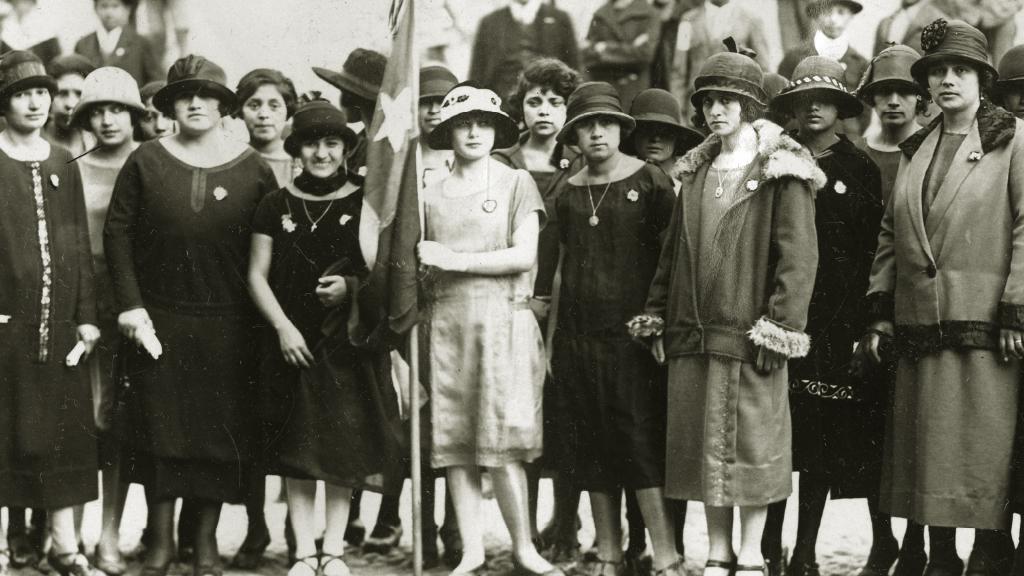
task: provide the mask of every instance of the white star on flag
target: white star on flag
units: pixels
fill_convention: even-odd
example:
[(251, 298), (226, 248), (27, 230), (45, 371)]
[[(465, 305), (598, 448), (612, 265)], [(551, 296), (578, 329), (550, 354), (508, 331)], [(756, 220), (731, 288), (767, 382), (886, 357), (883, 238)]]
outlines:
[(387, 138), (394, 152), (397, 153), (406, 139), (406, 134), (411, 131), (413, 124), (412, 91), (407, 85), (394, 99), (386, 93), (380, 93), (380, 104), (384, 119), (374, 139), (375, 142)]

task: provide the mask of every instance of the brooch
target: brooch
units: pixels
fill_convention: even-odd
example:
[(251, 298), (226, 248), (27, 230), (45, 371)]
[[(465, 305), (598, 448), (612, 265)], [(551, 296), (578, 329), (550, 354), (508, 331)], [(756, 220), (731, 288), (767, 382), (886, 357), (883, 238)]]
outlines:
[(227, 190), (220, 186), (218, 186), (213, 190), (213, 195), (216, 200), (220, 201), (224, 199), (228, 194)]
[(981, 152), (976, 151), (972, 151), (968, 156), (968, 160), (971, 162), (975, 162), (979, 161), (982, 157), (982, 156)]
[(344, 214), (340, 217), (339, 221), (340, 225), (344, 226), (345, 225), (352, 219), (352, 216), (348, 214)]
[(845, 194), (847, 191), (847, 187), (841, 180), (837, 180), (834, 186), (834, 189), (837, 194)]
[(639, 198), (639, 193), (635, 190), (632, 189), (627, 192), (626, 197), (630, 202), (637, 202)]
[(51, 184), (56, 189), (59, 185), (60, 180), (58, 175), (56, 174), (51, 174), (49, 179)]
[(291, 233), (295, 231), (297, 226), (293, 220), (291, 214), (285, 214), (281, 216), (282, 228), (285, 232)]
[(561, 170), (565, 170), (569, 168), (570, 164), (569, 160), (564, 158), (559, 161), (559, 167)]
[(115, 51), (115, 55), (118, 57), (123, 57), (125, 53), (125, 49), (122, 47), (118, 47)]
[(745, 186), (748, 191), (754, 191), (758, 189), (759, 184), (757, 180), (752, 179), (747, 181), (746, 180)]
[(367, 174), (367, 166), (362, 166), (358, 169), (357, 173), (360, 177), (361, 176), (365, 177)]

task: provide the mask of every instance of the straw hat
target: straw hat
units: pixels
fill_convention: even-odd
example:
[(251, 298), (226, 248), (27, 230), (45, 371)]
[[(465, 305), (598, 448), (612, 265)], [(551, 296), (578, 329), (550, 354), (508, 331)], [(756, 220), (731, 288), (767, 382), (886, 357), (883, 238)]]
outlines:
[(33, 53), (29, 51), (12, 51), (0, 56), (0, 102), (5, 102), (11, 95), (30, 88), (43, 87), (48, 89), (52, 95), (57, 89), (55, 80), (47, 74), (45, 67), (40, 59)]
[(117, 103), (141, 113), (145, 112), (136, 81), (129, 73), (120, 68), (108, 66), (99, 68), (88, 75), (83, 82), (81, 99), (72, 114), (70, 124), (82, 128), (87, 128), (88, 116), (92, 107), (104, 103)]
[(313, 67), (312, 69), (317, 76), (342, 91), (354, 94), (366, 100), (375, 101), (380, 91), (387, 62), (387, 57), (375, 51), (361, 48), (357, 48), (349, 54), (340, 71), (334, 71), (327, 68)]
[(953, 60), (965, 62), (981, 70), (988, 70), (994, 78), (998, 78), (998, 72), (989, 61), (987, 40), (982, 32), (962, 20), (947, 20), (939, 18), (925, 27), (921, 34), (921, 45), (925, 54), (911, 66), (911, 74), (921, 87), (928, 89), (928, 71), (931, 66), (945, 60)]
[(623, 111), (618, 93), (612, 85), (606, 82), (586, 82), (579, 85), (569, 97), (567, 105), (567, 120), (556, 137), (557, 142), (570, 145), (576, 144), (575, 125), (582, 121), (596, 116), (611, 117), (618, 121), (623, 128), (622, 141), (626, 140), (628, 135), (636, 128), (636, 120)]
[(799, 99), (811, 95), (824, 99), (838, 106), (839, 118), (844, 119), (858, 116), (863, 110), (863, 103), (847, 90), (844, 79), (844, 69), (838, 61), (820, 56), (809, 56), (798, 63), (788, 86), (772, 100), (771, 107), (776, 110), (792, 112)]
[(451, 139), (451, 131), (457, 119), (468, 116), (486, 117), (492, 120), (495, 130), (494, 149), (509, 148), (517, 142), (518, 132), (516, 124), (501, 108), (501, 99), (491, 90), (477, 87), (469, 83), (462, 83), (450, 90), (443, 100), (440, 115), (440, 122), (427, 137), (430, 147), (435, 150), (447, 150), (452, 148)]
[(358, 138), (354, 131), (348, 127), (347, 117), (344, 111), (336, 107), (326, 100), (318, 98), (317, 93), (312, 100), (305, 100), (300, 103), (292, 119), (291, 132), (284, 142), (285, 152), (294, 157), (298, 157), (303, 143), (328, 136), (336, 135), (341, 136), (345, 143), (346, 154), (355, 148)]
[(196, 94), (208, 95), (217, 98), (227, 110), (225, 116), (237, 108), (237, 96), (226, 84), (226, 74), (220, 66), (202, 56), (190, 55), (177, 60), (168, 71), (167, 84), (153, 96), (153, 105), (166, 116), (174, 118), (174, 103), (181, 95), (190, 97)]

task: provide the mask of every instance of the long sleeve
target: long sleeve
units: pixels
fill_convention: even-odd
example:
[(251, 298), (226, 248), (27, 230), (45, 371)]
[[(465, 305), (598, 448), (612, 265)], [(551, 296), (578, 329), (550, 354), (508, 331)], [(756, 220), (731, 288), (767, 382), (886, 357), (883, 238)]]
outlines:
[(1013, 218), (1012, 229), (1012, 243), (1010, 259), (1010, 273), (999, 306), (999, 320), (1001, 327), (1024, 330), (1024, 129), (1017, 120), (1016, 134), (1010, 144), (1012, 148), (1008, 182), (1008, 199)]
[(636, 70), (641, 70), (650, 66), (656, 53), (660, 34), (661, 23), (657, 15), (653, 14), (647, 21), (646, 26), (642, 33), (627, 41), (606, 40), (599, 38), (594, 41), (605, 42), (604, 50), (598, 51), (591, 46), (590, 50), (593, 54), (593, 61), (600, 65), (621, 67)]
[(665, 320), (670, 286), (675, 260), (675, 256), (679, 243), (683, 241), (682, 232), (684, 203), (681, 195), (688, 192), (684, 190), (675, 204), (667, 230), (663, 237), (658, 266), (651, 282), (645, 307), (644, 313)]
[(69, 165), (68, 171), (71, 176), (71, 191), (74, 196), (77, 245), (76, 249), (78, 270), (78, 290), (75, 314), (75, 320), (78, 325), (87, 324), (97, 325), (98, 321), (94, 273), (82, 179), (77, 165)]
[[(873, 262), (866, 299), (866, 319), (870, 322), (885, 320), (894, 321), (894, 296), (896, 273), (896, 264), (894, 240), (894, 207), (896, 200), (894, 191), (893, 197), (886, 206), (879, 230), (877, 245)], [(906, 159), (902, 158), (899, 170), (905, 170)]]
[(135, 269), (134, 245), (140, 214), (141, 179), (138, 166), (133, 157), (129, 157), (116, 181), (104, 229), (104, 249), (112, 279), (118, 311), (124, 311), (144, 307)]
[[(881, 191), (881, 178), (880, 169), (871, 161), (868, 165), (869, 173), (865, 181), (866, 189), (865, 205), (860, 212), (861, 217), (857, 228), (859, 249), (856, 276), (857, 285), (851, 291), (854, 295), (867, 292), (870, 281), (871, 269), (877, 252), (879, 231), (884, 213), (884, 208)], [(866, 327), (867, 318), (862, 314), (858, 317), (865, 321), (861, 323), (861, 328)]]

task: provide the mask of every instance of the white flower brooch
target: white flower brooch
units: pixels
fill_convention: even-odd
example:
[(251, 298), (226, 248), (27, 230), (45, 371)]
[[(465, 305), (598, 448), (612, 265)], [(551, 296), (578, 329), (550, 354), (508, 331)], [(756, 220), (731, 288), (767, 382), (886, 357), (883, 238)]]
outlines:
[(295, 231), (297, 226), (293, 220), (291, 214), (285, 214), (281, 216), (282, 228), (285, 232), (291, 233)]
[(569, 160), (564, 158), (559, 161), (559, 167), (561, 170), (565, 170), (569, 168), (570, 164)]
[(981, 152), (977, 151), (972, 151), (968, 156), (968, 160), (972, 162), (976, 162), (981, 160), (982, 156)]
[(752, 179), (746, 181), (745, 186), (748, 191), (754, 191), (758, 189), (759, 184), (757, 180)]
[(639, 199), (639, 194), (635, 189), (631, 189), (626, 193), (626, 198), (631, 202), (637, 202)]
[(49, 179), (51, 184), (54, 188), (58, 188), (60, 180), (58, 175), (56, 174), (51, 174)]
[(841, 180), (837, 180), (834, 186), (834, 189), (837, 194), (845, 194), (847, 191), (847, 186)]
[(348, 214), (344, 214), (340, 217), (339, 221), (340, 225), (344, 226), (345, 225), (352, 219), (352, 216)]
[(228, 194), (227, 190), (221, 186), (217, 186), (213, 191), (213, 195), (217, 201), (223, 200)]

